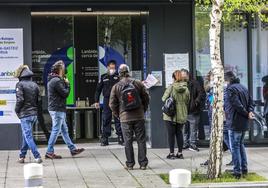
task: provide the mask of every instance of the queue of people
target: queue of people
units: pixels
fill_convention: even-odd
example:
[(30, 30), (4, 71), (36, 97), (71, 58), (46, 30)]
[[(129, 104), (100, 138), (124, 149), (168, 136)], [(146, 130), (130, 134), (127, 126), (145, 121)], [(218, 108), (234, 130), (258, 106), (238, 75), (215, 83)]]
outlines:
[[(106, 146), (110, 144), (108, 140), (111, 135), (111, 124), (113, 118), (118, 138), (118, 144), (125, 146), (126, 163), (125, 168), (128, 170), (132, 170), (135, 164), (134, 150), (133, 147), (134, 133), (138, 144), (138, 162), (142, 170), (147, 169), (148, 161), (146, 147), (145, 120), (144, 114), (148, 109), (150, 98), (147, 90), (142, 82), (131, 77), (129, 67), (124, 64), (119, 66), (118, 73), (116, 70), (116, 62), (112, 60), (108, 62), (106, 74), (102, 75), (98, 84), (95, 96), (95, 107), (100, 108), (99, 102), (101, 93), (104, 95), (103, 110), (103, 118), (101, 134), (101, 146)], [(207, 80), (203, 86), (189, 74), (188, 69), (175, 70), (172, 76), (174, 82), (166, 89), (163, 95), (162, 100), (164, 104), (163, 109), (163, 121), (166, 127), (168, 135), (169, 153), (166, 158), (171, 160), (184, 158), (183, 153), (183, 149), (187, 149), (198, 152), (197, 142), (198, 138), (198, 129), (201, 113), (205, 105), (206, 100), (209, 111), (209, 122), (211, 127), (211, 119), (213, 107), (213, 76), (211, 71), (209, 74)], [(248, 172), (246, 152), (244, 145), (245, 132), (248, 130), (249, 120), (254, 118), (254, 108), (252, 99), (248, 91), (240, 82), (233, 72), (226, 72), (225, 77), (224, 102), (224, 107), (226, 119), (224, 125), (224, 141), (232, 156), (232, 161), (228, 164), (234, 166), (233, 174), (237, 179)], [(63, 61), (58, 61), (52, 67), (51, 72), (48, 77), (48, 110), (52, 120), (52, 130), (48, 142), (47, 152), (44, 158), (51, 159), (62, 159), (60, 155), (55, 154), (54, 146), (60, 133), (68, 147), (72, 156), (78, 155), (84, 151), (84, 148), (77, 148), (69, 137), (68, 128), (66, 121), (66, 100), (70, 91), (70, 86), (69, 82), (65, 77), (65, 66)], [(28, 66), (24, 65), (19, 67), (16, 72), (16, 76), (19, 80), (16, 86), (16, 96), (17, 100), (15, 110), (21, 122), (21, 127), (23, 136), (23, 140), (19, 158), (19, 163), (24, 163), (27, 150), (31, 150), (37, 163), (42, 163), (42, 158), (34, 141), (32, 133), (32, 127), (37, 120), (39, 98), (39, 89), (36, 83), (31, 80), (33, 74)], [(178, 147), (178, 152), (175, 152), (175, 139)], [(207, 161), (203, 164), (207, 165), (210, 161)]]

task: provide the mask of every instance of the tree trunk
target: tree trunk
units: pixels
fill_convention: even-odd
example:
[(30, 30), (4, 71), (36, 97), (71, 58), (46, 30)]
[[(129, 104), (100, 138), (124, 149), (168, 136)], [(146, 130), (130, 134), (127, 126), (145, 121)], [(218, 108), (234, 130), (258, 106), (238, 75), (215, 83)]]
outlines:
[(221, 28), (222, 16), (222, 12), (224, 0), (212, 0), (212, 10), (210, 15), (211, 21), (210, 29), (209, 33), (210, 37), (210, 45), (211, 63), (214, 82), (213, 87), (213, 92), (214, 100), (213, 105), (212, 120), (212, 124), (210, 144), (209, 161), (208, 170), (207, 174), (209, 179), (214, 179), (219, 177), (221, 173), (222, 160), (222, 156), (223, 150), (222, 152), (223, 136), (223, 120), (224, 116), (223, 103), (223, 98), (224, 76), (224, 71), (221, 59), (220, 40)]

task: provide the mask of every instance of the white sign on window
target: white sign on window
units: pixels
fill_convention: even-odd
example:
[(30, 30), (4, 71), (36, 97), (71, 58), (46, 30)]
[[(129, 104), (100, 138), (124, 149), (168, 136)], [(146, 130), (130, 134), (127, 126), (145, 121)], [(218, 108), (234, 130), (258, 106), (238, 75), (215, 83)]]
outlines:
[(186, 69), (189, 70), (189, 57), (188, 53), (176, 53), (174, 54), (164, 54), (165, 73), (165, 78), (166, 88), (173, 83), (172, 75), (174, 71), (182, 69)]
[(19, 66), (23, 64), (23, 29), (0, 29), (0, 124), (11, 124), (20, 122), (14, 110), (16, 102), (16, 96), (15, 87), (18, 79), (14, 78), (15, 71)]

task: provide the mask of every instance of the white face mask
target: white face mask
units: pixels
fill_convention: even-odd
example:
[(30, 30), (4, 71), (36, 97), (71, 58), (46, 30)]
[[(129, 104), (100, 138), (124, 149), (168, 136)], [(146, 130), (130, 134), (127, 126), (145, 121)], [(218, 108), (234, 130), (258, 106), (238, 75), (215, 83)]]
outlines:
[(110, 75), (111, 75), (115, 74), (116, 70), (114, 69), (110, 69), (108, 70), (109, 74)]

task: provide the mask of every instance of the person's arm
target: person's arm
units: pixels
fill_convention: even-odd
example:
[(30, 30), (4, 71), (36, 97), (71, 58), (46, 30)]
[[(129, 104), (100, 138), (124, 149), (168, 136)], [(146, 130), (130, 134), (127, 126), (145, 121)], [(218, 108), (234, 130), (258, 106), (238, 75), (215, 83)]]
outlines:
[(254, 112), (254, 103), (251, 95), (249, 95), (249, 104), (248, 111), (250, 112)]
[(170, 97), (171, 91), (172, 86), (169, 86), (165, 91), (162, 97), (162, 101), (164, 102)]
[(119, 117), (119, 100), (116, 94), (116, 86), (113, 86), (112, 88), (110, 97), (109, 102), (109, 107), (110, 107), (112, 112), (115, 117)]
[(19, 82), (16, 86), (16, 103), (15, 110), (16, 114), (19, 114), (20, 113), (22, 106), (23, 108), (24, 100), (23, 88), (22, 86)]
[(99, 99), (103, 89), (103, 79), (102, 76), (98, 83), (96, 88), (95, 97), (95, 103), (99, 103)]
[(206, 98), (206, 94), (203, 87), (197, 82), (196, 81), (195, 86), (197, 90), (198, 94), (195, 100), (195, 103), (197, 106), (202, 104), (202, 103), (205, 99)]
[(231, 104), (234, 109), (240, 114), (246, 117), (248, 117), (249, 113), (244, 107), (241, 102), (236, 91), (232, 89), (228, 89), (228, 96)]
[(150, 98), (148, 91), (144, 85), (140, 82), (139, 81), (140, 86), (140, 90), (142, 103), (144, 107), (144, 112), (146, 112), (149, 106)]
[(70, 87), (69, 83), (66, 83), (62, 80), (58, 80), (60, 81), (56, 81), (55, 86), (56, 91), (62, 96), (60, 97), (67, 98), (69, 95), (70, 91)]

